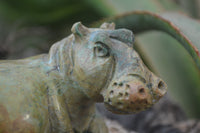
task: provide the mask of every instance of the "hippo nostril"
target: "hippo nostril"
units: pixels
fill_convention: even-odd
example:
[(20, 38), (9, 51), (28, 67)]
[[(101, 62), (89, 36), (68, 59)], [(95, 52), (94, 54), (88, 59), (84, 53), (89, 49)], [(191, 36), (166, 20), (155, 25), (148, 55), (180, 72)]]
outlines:
[(119, 95), (121, 98), (123, 95), (123, 93), (120, 92)]
[(145, 89), (144, 88), (140, 88), (139, 91), (140, 94), (144, 94), (145, 93)]
[(113, 95), (114, 91), (112, 89), (110, 92), (110, 95)]
[(130, 88), (130, 85), (126, 84), (126, 87), (129, 88)]
[(163, 81), (160, 81), (158, 84), (158, 89), (162, 89), (161, 90), (165, 89), (165, 86)]
[(123, 86), (123, 83), (120, 83), (119, 86)]
[(115, 86), (118, 84), (115, 82), (112, 84)]
[(127, 92), (125, 92), (125, 96), (128, 97), (129, 95), (129, 93)]

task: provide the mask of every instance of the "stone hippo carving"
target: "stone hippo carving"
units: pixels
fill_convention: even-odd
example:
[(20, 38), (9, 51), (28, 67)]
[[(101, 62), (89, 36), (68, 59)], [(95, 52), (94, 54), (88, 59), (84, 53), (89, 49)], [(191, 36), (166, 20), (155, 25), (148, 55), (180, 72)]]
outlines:
[(79, 22), (74, 24), (71, 30), (73, 34), (54, 44), (51, 48), (49, 54), (44, 54), (24, 59), (18, 60), (0, 61), (0, 133), (87, 133), (104, 133), (108, 132), (103, 120), (95, 112), (95, 102), (104, 102), (107, 108), (114, 113), (125, 114), (138, 112), (146, 109), (150, 107), (162, 97), (166, 92), (166, 84), (159, 78), (149, 71), (142, 61), (137, 53), (133, 48), (134, 37), (132, 32), (126, 29), (114, 29), (114, 24), (105, 23), (99, 28), (87, 28)]

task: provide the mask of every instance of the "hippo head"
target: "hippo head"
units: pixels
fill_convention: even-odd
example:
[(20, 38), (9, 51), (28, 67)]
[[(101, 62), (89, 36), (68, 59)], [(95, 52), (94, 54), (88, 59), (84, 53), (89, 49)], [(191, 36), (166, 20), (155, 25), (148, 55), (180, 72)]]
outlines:
[(88, 28), (84, 26), (79, 22), (74, 24), (72, 28), (72, 32), (74, 36), (73, 45), (73, 71), (70, 73), (73, 79), (87, 97), (97, 101), (98, 102), (102, 102), (106, 105), (107, 109), (114, 113), (125, 114), (138, 112), (146, 109), (150, 107), (160, 99), (166, 92), (167, 86), (164, 81), (152, 73), (144, 64), (138, 54), (133, 48), (134, 37), (132, 31), (125, 29), (114, 29), (115, 27), (113, 23), (109, 24), (105, 23), (99, 28)]

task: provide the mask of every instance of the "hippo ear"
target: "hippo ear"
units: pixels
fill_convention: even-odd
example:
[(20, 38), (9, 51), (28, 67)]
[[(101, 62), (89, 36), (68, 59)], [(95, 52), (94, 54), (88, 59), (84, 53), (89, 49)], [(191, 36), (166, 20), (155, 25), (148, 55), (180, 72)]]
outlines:
[(115, 25), (112, 21), (112, 23), (104, 23), (99, 27), (102, 29), (107, 29), (114, 30), (115, 29)]
[(82, 24), (81, 22), (78, 22), (74, 24), (71, 29), (72, 33), (81, 37), (88, 34), (89, 33), (89, 29), (83, 25)]

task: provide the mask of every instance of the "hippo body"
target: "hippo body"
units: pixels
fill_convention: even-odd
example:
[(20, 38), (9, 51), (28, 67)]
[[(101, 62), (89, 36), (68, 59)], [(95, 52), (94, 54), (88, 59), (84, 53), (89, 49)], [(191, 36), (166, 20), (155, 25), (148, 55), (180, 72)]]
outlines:
[(135, 113), (146, 109), (150, 107), (162, 97), (166, 92), (166, 84), (152, 73), (148, 69), (143, 63), (139, 56), (132, 47), (133, 43), (133, 35), (131, 31), (124, 29), (114, 30), (114, 24), (105, 23), (99, 28), (87, 28), (79, 22), (72, 27), (72, 34), (66, 38), (54, 44), (51, 48), (48, 54), (44, 54), (20, 60), (16, 60), (0, 61), (0, 133), (84, 133), (88, 132), (93, 133), (108, 133), (107, 129), (101, 117), (95, 111), (95, 102), (104, 102), (106, 107), (112, 112), (120, 114)]

